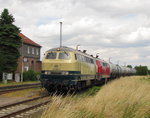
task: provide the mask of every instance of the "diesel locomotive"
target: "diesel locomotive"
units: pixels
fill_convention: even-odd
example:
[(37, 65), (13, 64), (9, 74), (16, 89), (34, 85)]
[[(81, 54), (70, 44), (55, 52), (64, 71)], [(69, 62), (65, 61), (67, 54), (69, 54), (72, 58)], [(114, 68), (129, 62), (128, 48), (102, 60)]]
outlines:
[(132, 75), (136, 73), (135, 69), (130, 68), (110, 63), (107, 62), (103, 60), (88, 54), (84, 51), (83, 52), (72, 48), (66, 47), (60, 47), (62, 48), (57, 47), (59, 48), (54, 48), (49, 50), (46, 52), (42, 61), (42, 65), (41, 82), (44, 87), (49, 91), (57, 90), (61, 89), (62, 90), (79, 90), (88, 86), (94, 85), (98, 83), (103, 82), (107, 80), (112, 79), (123, 76)]

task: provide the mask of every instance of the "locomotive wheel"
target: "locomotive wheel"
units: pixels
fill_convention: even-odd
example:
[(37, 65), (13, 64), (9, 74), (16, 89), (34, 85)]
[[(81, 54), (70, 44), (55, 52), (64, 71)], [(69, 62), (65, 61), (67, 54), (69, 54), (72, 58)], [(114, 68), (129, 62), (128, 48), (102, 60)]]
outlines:
[(45, 89), (49, 92), (53, 92), (54, 90), (51, 88), (47, 88)]
[(86, 81), (83, 81), (82, 83), (82, 87), (83, 89), (86, 88)]
[(78, 82), (77, 85), (77, 90), (81, 90), (82, 87), (80, 82)]

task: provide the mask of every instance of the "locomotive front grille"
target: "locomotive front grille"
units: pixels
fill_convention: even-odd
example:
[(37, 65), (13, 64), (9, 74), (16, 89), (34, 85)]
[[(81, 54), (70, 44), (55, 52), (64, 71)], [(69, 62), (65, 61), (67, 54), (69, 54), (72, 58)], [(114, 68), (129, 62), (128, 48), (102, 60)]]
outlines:
[(63, 73), (59, 72), (51, 72), (52, 75), (61, 75)]
[(47, 75), (68, 75), (70, 73), (67, 71), (43, 71), (42, 73), (46, 74)]

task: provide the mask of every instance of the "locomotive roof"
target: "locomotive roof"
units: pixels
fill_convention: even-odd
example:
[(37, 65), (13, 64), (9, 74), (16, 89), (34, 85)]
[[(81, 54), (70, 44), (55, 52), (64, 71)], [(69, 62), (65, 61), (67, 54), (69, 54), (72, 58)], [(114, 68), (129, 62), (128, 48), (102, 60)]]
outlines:
[(92, 58), (95, 58), (91, 56), (90, 55), (79, 50), (74, 49), (69, 47), (63, 46), (60, 48), (61, 47), (53, 48), (47, 51), (68, 51), (77, 52), (84, 55), (88, 56)]
[(81, 54), (85, 55), (94, 59), (98, 59), (105, 62), (105, 61), (99, 58), (94, 57), (90, 55), (79, 50), (74, 49), (69, 47), (63, 46), (60, 48), (61, 47), (53, 48), (47, 51), (70, 51), (77, 52)]
[(58, 51), (58, 49), (61, 51), (78, 51), (74, 49), (69, 47), (61, 46), (63, 47), (59, 48), (61, 47), (53, 48), (47, 51)]

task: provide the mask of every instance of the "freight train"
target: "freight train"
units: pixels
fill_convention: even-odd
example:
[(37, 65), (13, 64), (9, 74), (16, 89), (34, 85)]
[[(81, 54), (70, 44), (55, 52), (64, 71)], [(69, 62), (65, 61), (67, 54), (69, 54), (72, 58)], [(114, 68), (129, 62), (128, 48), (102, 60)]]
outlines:
[(90, 86), (109, 80), (123, 76), (135, 75), (136, 71), (135, 69), (117, 65), (109, 62), (109, 63), (103, 60), (88, 54), (84, 51), (76, 50), (72, 48), (66, 47), (62, 46), (64, 47), (58, 48), (54, 48), (47, 51), (44, 55), (44, 57), (42, 61), (42, 65), (41, 82), (44, 87), (49, 91), (60, 90), (79, 90), (88, 86)]

